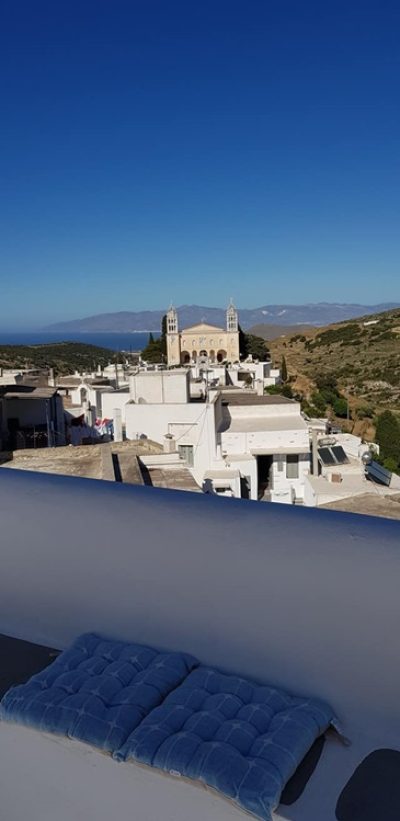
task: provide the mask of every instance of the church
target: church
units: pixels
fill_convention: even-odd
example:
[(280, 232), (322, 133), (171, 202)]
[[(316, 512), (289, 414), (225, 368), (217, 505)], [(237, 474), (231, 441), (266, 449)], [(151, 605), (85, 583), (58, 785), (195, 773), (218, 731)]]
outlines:
[(226, 329), (203, 322), (179, 331), (178, 324), (178, 317), (176, 309), (171, 306), (167, 314), (167, 358), (169, 366), (188, 365), (196, 363), (213, 364), (226, 361), (231, 362), (239, 361), (239, 331), (237, 311), (231, 300), (226, 312)]

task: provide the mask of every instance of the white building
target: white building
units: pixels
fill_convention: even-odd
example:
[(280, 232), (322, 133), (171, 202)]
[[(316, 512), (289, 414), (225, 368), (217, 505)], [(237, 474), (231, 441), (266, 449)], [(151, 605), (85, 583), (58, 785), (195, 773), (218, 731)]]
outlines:
[(207, 401), (190, 401), (188, 372), (183, 370), (153, 372), (138, 374), (131, 378), (131, 397), (136, 396), (134, 400), (124, 405), (127, 439), (147, 437), (163, 445), (166, 434), (173, 441), (175, 450), (192, 470), (194, 478), (204, 490), (255, 499), (261, 498), (287, 502), (302, 501), (305, 475), (309, 472), (309, 436), (306, 422), (301, 415), (299, 403), (280, 396), (258, 396), (254, 392), (231, 388), (209, 390)]
[(388, 498), (399, 495), (400, 489), (400, 477), (393, 472), (387, 485), (370, 480), (364, 461), (366, 453), (372, 458), (374, 453), (379, 453), (379, 445), (372, 443), (366, 443), (359, 437), (352, 434), (343, 433), (332, 435), (320, 435), (314, 428), (312, 436), (312, 460), (313, 468), (311, 472), (306, 478), (304, 488), (304, 504), (309, 507), (320, 506), (337, 503), (342, 501), (370, 495), (374, 498)]
[(49, 447), (65, 444), (65, 432), (64, 413), (62, 399), (54, 388), (14, 384), (0, 387), (0, 449), (5, 449), (13, 450), (22, 448)]
[(36, 377), (40, 374), (38, 370), (30, 369), (5, 369), (0, 366), (0, 385), (12, 385), (23, 384), (24, 379), (31, 377)]
[(250, 387), (256, 391), (259, 395), (263, 395), (265, 388), (278, 384), (281, 380), (279, 369), (274, 368), (271, 361), (262, 361), (260, 362), (249, 359), (239, 363), (227, 364), (209, 364), (204, 365), (197, 363), (190, 368), (193, 380), (203, 379), (207, 387), (224, 386), (231, 385), (243, 388)]
[[(281, 396), (256, 396), (233, 392), (229, 395), (221, 394), (222, 418), (220, 425), (220, 437), (221, 455), (229, 466), (235, 464), (251, 487), (251, 498), (265, 497), (277, 502), (289, 502), (302, 501), (304, 496), (304, 481), (310, 469), (310, 452), (309, 437), (307, 425), (301, 414), (299, 403)], [(252, 470), (249, 475), (245, 470)]]

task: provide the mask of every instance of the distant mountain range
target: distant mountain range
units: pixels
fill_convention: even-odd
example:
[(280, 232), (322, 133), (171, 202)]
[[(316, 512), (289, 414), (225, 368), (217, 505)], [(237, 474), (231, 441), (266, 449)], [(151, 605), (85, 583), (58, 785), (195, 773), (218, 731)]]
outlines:
[[(372, 305), (325, 303), (298, 305), (267, 305), (252, 309), (239, 309), (239, 320), (242, 327), (248, 329), (257, 324), (266, 323), (282, 326), (305, 325), (319, 326), (342, 321), (369, 314), (382, 312), (398, 307), (400, 303), (388, 303)], [(100, 332), (159, 332), (164, 310), (133, 312), (129, 311), (101, 314), (50, 325), (43, 329), (44, 331), (89, 333)], [(221, 326), (225, 326), (225, 309), (192, 305), (184, 305), (177, 308), (180, 328), (188, 327), (202, 321)]]

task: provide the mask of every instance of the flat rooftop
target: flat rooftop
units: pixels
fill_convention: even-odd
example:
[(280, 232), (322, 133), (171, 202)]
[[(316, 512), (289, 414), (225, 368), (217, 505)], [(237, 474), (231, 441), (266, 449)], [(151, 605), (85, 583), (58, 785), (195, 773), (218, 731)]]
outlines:
[[(372, 515), (386, 515), (382, 512), (376, 514), (372, 511), (383, 511), (387, 506), (386, 500), (391, 497), (395, 499), (400, 496), (398, 487), (387, 487), (374, 482), (366, 478), (360, 465), (356, 468), (352, 464), (332, 466), (329, 472), (334, 475), (341, 475), (341, 481), (332, 481), (322, 476), (307, 475), (307, 479), (316, 495), (318, 507), (322, 506), (334, 509), (358, 513), (363, 512)], [(393, 507), (389, 506), (393, 511), (397, 511), (396, 502)], [(359, 503), (360, 496), (364, 500)]]
[(284, 415), (280, 416), (247, 416), (233, 417), (230, 421), (228, 426), (223, 428), (223, 432), (241, 433), (293, 430), (307, 431), (307, 424), (301, 416)]
[(279, 395), (268, 395), (260, 396), (256, 394), (248, 393), (242, 388), (241, 392), (229, 394), (225, 395), (224, 391), (221, 391), (222, 401), (223, 405), (235, 406), (258, 405), (262, 406), (285, 405), (293, 405), (295, 401), (286, 397)]
[(145, 484), (155, 487), (173, 490), (189, 491), (196, 493), (202, 493), (202, 489), (197, 485), (190, 471), (187, 467), (150, 467), (148, 465), (143, 473)]
[(162, 452), (161, 446), (148, 440), (143, 440), (137, 442), (105, 443), (90, 445), (68, 446), (56, 448), (49, 448), (27, 449), (14, 451), (12, 461), (3, 463), (0, 469), (10, 469), (30, 471), (85, 478), (98, 479), (108, 478), (113, 474), (105, 468), (112, 458), (112, 454), (116, 454), (123, 468), (123, 475), (122, 480), (129, 484), (141, 484), (141, 473), (136, 466), (136, 457), (145, 454)]
[(50, 399), (57, 393), (57, 389), (53, 387), (32, 386), (24, 385), (11, 385), (0, 388), (0, 397), (7, 399), (29, 400)]
[(210, 470), (205, 473), (205, 478), (213, 479), (218, 480), (224, 480), (235, 479), (240, 477), (240, 471), (237, 469), (230, 469), (226, 469), (216, 470)]
[(400, 519), (400, 494), (388, 495), (378, 495), (373, 490), (372, 492), (328, 503), (320, 506), (325, 509), (355, 513), (365, 515), (396, 519)]

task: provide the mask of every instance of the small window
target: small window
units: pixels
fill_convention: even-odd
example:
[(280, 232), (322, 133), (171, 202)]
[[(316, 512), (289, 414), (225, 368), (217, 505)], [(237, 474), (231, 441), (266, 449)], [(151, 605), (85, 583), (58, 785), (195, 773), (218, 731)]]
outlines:
[(297, 479), (299, 476), (299, 464), (298, 466), (299, 459), (297, 454), (293, 455), (288, 453), (286, 463), (286, 477), (289, 479)]
[(178, 450), (180, 458), (184, 460), (189, 467), (193, 467), (194, 461), (194, 452), (193, 454), (194, 449), (192, 445), (178, 445)]
[(279, 472), (283, 472), (284, 466), (284, 457), (283, 455), (279, 455), (277, 459), (277, 471)]

